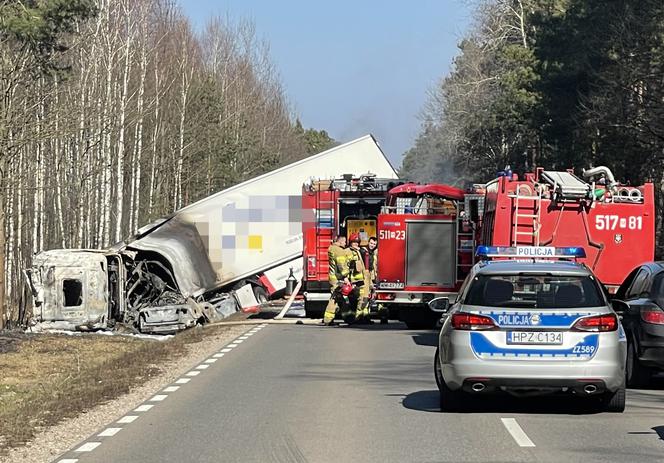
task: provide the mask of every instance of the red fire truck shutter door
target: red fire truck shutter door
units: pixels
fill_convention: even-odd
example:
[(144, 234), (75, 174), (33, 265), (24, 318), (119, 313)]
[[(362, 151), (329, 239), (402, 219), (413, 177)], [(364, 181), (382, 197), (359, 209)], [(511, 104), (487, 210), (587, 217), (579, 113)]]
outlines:
[(406, 281), (406, 286), (436, 286), (449, 287), (454, 286), (456, 279), (456, 232), (455, 223), (451, 221), (416, 221), (408, 222), (406, 234), (407, 238)]

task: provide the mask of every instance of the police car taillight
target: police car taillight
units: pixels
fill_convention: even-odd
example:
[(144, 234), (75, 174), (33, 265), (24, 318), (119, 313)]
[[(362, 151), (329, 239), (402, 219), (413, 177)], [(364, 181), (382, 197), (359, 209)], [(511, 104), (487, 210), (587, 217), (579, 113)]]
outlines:
[(485, 330), (498, 329), (492, 318), (486, 316), (467, 313), (457, 312), (452, 315), (451, 322), (454, 329), (461, 330)]
[(602, 315), (586, 317), (580, 319), (572, 326), (572, 330), (580, 331), (608, 332), (617, 330), (618, 326), (618, 320), (615, 314), (609, 314), (605, 315)]
[(661, 310), (653, 308), (641, 308), (641, 318), (645, 323), (664, 325), (664, 312)]

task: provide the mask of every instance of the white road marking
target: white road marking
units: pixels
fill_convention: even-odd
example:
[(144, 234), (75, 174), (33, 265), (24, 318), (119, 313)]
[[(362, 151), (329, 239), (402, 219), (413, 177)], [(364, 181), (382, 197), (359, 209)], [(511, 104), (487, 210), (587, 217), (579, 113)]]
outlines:
[(118, 420), (117, 423), (123, 424), (127, 424), (131, 423), (137, 419), (139, 417), (136, 415), (127, 415)]
[(75, 450), (77, 452), (89, 452), (101, 445), (101, 442), (87, 442)]
[(535, 445), (526, 434), (514, 418), (501, 418), (502, 423), (508, 431), (512, 436), (519, 446), (524, 447), (535, 447)]
[[(218, 353), (214, 354), (211, 358), (207, 359), (194, 370), (187, 372), (184, 377), (178, 379), (175, 384), (185, 384), (189, 382), (191, 378), (200, 374), (200, 370), (204, 370), (234, 348), (267, 325), (262, 324), (239, 337), (229, 344)], [(506, 419), (502, 418), (503, 423), (518, 443), (522, 446), (534, 446), (514, 419)], [(90, 452), (99, 446), (102, 442), (86, 442), (73, 451), (78, 452)], [(111, 437), (116, 435), (123, 428), (119, 427), (108, 427), (98, 434), (99, 437)], [(119, 419), (116, 423), (125, 424), (130, 424), (140, 416), (136, 415), (126, 415)], [(143, 404), (134, 409), (135, 412), (146, 412), (155, 406), (151, 404)], [(159, 402), (165, 400), (169, 394), (158, 394), (148, 400), (152, 402)], [(181, 386), (169, 386), (163, 389), (163, 392), (176, 392)], [(77, 463), (79, 459), (61, 459), (57, 463)]]

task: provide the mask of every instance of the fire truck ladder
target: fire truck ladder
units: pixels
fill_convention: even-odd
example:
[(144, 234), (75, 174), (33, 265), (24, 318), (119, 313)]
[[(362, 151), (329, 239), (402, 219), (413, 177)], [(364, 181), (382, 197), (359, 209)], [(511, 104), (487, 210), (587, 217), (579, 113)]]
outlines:
[[(327, 251), (334, 238), (334, 220), (333, 216), (330, 212), (331, 209), (334, 209), (335, 201), (327, 200), (321, 200), (320, 195), (316, 195), (315, 225), (316, 233), (316, 273), (320, 274), (324, 263), (328, 263), (328, 256)], [(328, 229), (330, 236), (323, 237), (322, 229)]]
[(541, 225), (540, 217), (542, 196), (540, 188), (537, 189), (537, 194), (532, 194), (528, 195), (520, 194), (519, 188), (517, 187), (516, 193), (508, 196), (513, 199), (513, 204), (514, 216), (513, 223), (512, 246), (523, 245), (528, 245), (539, 246)]

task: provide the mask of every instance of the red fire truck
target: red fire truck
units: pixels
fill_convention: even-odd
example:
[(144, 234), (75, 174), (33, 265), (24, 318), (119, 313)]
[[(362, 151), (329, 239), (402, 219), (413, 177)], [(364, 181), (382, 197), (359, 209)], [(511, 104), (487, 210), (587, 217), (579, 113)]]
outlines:
[(321, 317), (330, 295), (330, 287), (328, 281), (328, 256), (327, 251), (335, 234), (349, 235), (357, 232), (360, 236), (362, 245), (366, 245), (370, 237), (377, 236), (377, 225), (378, 217), (385, 202), (388, 191), (399, 182), (394, 179), (379, 179), (372, 175), (365, 175), (355, 179), (352, 175), (345, 175), (342, 179), (314, 181), (303, 186), (302, 204), (303, 214), (303, 239), (304, 265), (303, 288), (307, 317)]
[(411, 328), (433, 326), (440, 317), (428, 309), (427, 302), (435, 297), (454, 296), (474, 263), (474, 234), (471, 224), (465, 218), (466, 204), (473, 200), (481, 200), (483, 196), (470, 194), (459, 188), (438, 184), (419, 185), (408, 183), (389, 190), (386, 204), (378, 218), (379, 246), (377, 300), (389, 309), (391, 318), (399, 318)]
[(585, 248), (587, 257), (581, 261), (586, 263), (610, 292), (614, 291), (634, 268), (654, 258), (655, 232), (654, 188), (652, 182), (639, 186), (629, 186), (618, 183), (609, 169), (604, 166), (584, 171), (583, 178), (578, 177), (571, 171), (548, 171), (540, 168), (521, 179), (508, 172), (485, 185), (484, 215), (479, 224), (481, 244), (497, 246), (550, 246), (561, 247), (576, 246)]

